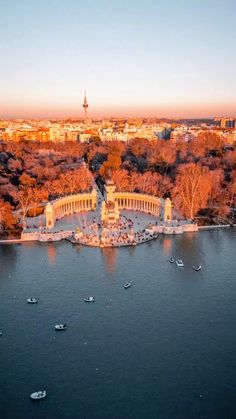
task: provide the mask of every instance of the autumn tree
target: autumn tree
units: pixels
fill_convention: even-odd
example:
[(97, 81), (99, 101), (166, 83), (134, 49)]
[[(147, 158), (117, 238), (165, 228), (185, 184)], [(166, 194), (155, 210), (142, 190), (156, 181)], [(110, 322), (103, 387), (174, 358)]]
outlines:
[(37, 215), (37, 210), (41, 203), (48, 200), (48, 192), (46, 189), (37, 187), (35, 187), (30, 189), (31, 194), (30, 201), (30, 206), (32, 207), (33, 211), (33, 216), (36, 217)]
[(149, 141), (147, 139), (141, 138), (136, 138), (132, 140), (131, 140), (129, 144), (129, 147), (131, 152), (134, 156), (138, 158), (143, 157), (145, 156), (148, 150), (149, 145)]
[(5, 232), (14, 228), (17, 222), (16, 218), (14, 217), (11, 205), (7, 202), (6, 202), (1, 199), (0, 200), (0, 230), (3, 232)]
[(109, 154), (107, 159), (103, 164), (99, 170), (99, 175), (106, 179), (107, 179), (111, 177), (113, 171), (117, 170), (120, 168), (122, 161), (120, 155), (117, 153), (113, 152)]
[(165, 141), (160, 141), (150, 142), (147, 153), (147, 157), (149, 165), (157, 168), (158, 166), (160, 169), (160, 171), (165, 172), (167, 171), (168, 167), (174, 164), (176, 160), (176, 151), (175, 144)]
[(177, 207), (182, 211), (184, 216), (188, 218), (193, 219), (196, 214), (200, 208), (204, 208), (206, 204), (211, 191), (211, 179), (209, 173), (209, 169), (198, 164), (192, 163), (184, 164), (179, 167), (175, 185), (173, 193), (174, 200)]
[(112, 175), (112, 179), (114, 183), (116, 186), (117, 191), (130, 191), (130, 176), (128, 171), (123, 169), (119, 169), (121, 170), (117, 170), (113, 171)]
[(165, 175), (161, 175), (158, 177), (157, 184), (157, 196), (164, 198), (171, 196), (173, 188), (173, 184), (172, 180), (169, 176)]
[(8, 161), (8, 167), (11, 171), (15, 172), (16, 171), (21, 171), (22, 169), (22, 164), (20, 159), (15, 160), (17, 159), (10, 158)]
[(231, 180), (227, 186), (228, 198), (228, 203), (231, 208), (236, 208), (236, 170), (232, 171)]
[(25, 173), (23, 173), (20, 177), (19, 179), (20, 183), (20, 188), (22, 189), (26, 189), (35, 185), (36, 184), (36, 180), (30, 176)]
[(44, 186), (48, 192), (52, 196), (57, 196), (76, 193), (88, 191), (91, 189), (93, 181), (92, 173), (88, 171), (86, 167), (80, 167), (79, 169), (75, 170), (68, 171), (60, 174), (58, 178), (54, 180), (45, 182)]
[(122, 169), (112, 172), (112, 179), (118, 191), (136, 192), (140, 192), (155, 195), (161, 197), (169, 196), (172, 187), (172, 183), (168, 176), (163, 176), (158, 173), (148, 171), (143, 174), (136, 171), (129, 173), (127, 170)]
[(212, 207), (214, 206), (218, 206), (222, 201), (222, 185), (224, 178), (224, 173), (222, 169), (218, 169), (210, 171), (209, 170), (209, 175), (208, 177), (210, 185), (210, 191), (208, 199), (208, 206)]
[(16, 203), (17, 210), (18, 209), (19, 209), (21, 216), (23, 225), (25, 225), (26, 217), (31, 204), (32, 204), (32, 193), (31, 188), (23, 188), (25, 189), (17, 190), (13, 190), (11, 193), (11, 195)]

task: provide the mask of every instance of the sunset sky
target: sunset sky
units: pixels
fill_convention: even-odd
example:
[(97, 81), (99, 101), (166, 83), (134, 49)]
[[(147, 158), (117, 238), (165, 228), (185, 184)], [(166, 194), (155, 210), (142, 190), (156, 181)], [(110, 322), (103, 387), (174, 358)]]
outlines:
[(89, 106), (89, 116), (122, 115), (181, 117), (205, 117), (223, 115), (236, 116), (236, 0), (57, 0), (1, 0), (0, 51), (1, 55), (0, 78), (0, 117), (25, 117), (82, 116), (83, 93), (86, 88)]

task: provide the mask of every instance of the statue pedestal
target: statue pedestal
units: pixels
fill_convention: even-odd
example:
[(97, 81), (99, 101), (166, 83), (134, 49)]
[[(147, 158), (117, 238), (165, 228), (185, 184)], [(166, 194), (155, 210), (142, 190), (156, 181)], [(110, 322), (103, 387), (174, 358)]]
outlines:
[(117, 202), (108, 201), (108, 202), (103, 201), (102, 203), (101, 218), (103, 223), (112, 224), (116, 223), (119, 221), (120, 215)]

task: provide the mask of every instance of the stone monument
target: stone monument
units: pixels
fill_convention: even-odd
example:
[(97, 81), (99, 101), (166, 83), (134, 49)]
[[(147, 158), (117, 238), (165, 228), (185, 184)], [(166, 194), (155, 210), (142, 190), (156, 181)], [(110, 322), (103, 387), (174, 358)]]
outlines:
[(101, 217), (103, 223), (112, 224), (116, 223), (119, 221), (120, 215), (118, 207), (118, 203), (115, 199), (114, 194), (116, 187), (112, 181), (107, 181), (106, 185), (105, 186), (105, 193), (104, 198), (106, 199), (102, 202)]

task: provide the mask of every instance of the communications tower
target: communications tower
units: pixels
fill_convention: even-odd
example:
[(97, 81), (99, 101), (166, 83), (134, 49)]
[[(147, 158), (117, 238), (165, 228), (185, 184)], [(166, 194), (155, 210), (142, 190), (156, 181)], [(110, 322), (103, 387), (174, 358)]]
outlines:
[(86, 90), (84, 93), (84, 100), (82, 105), (84, 109), (84, 118), (87, 119), (87, 111), (88, 105), (86, 95)]

